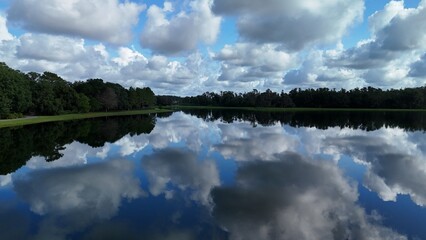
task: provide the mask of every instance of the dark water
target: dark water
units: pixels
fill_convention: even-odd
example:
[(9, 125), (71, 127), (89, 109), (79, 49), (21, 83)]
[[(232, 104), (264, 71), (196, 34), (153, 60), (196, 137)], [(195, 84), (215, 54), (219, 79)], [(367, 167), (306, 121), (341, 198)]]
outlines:
[(35, 125), (17, 128), (0, 129), (0, 239), (279, 239), (426, 239), (426, 113), (374, 112), (261, 113), (226, 111), (189, 111), (162, 115), (105, 118)]

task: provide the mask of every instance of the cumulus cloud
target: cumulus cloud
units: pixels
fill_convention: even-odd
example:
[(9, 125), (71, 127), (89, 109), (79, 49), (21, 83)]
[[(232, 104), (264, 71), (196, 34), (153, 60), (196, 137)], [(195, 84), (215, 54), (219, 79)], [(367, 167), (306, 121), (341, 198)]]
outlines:
[(167, 86), (182, 87), (192, 82), (195, 77), (194, 72), (190, 69), (185, 66), (185, 64), (178, 61), (170, 61), (164, 56), (159, 55), (155, 55), (147, 61), (143, 59), (129, 63), (129, 64), (121, 69), (121, 73), (128, 76), (129, 79), (134, 79), (135, 83), (139, 80), (140, 82), (144, 81), (149, 82), (150, 86), (157, 87), (162, 87), (167, 88)]
[(194, 152), (177, 149), (167, 148), (155, 152), (151, 155), (147, 156), (142, 159), (142, 165), (147, 175), (149, 181), (151, 194), (155, 196), (164, 193), (166, 197), (172, 197), (172, 193), (167, 188), (167, 184), (171, 184), (182, 190), (189, 190), (190, 192), (191, 199), (207, 206), (210, 204), (210, 192), (213, 187), (220, 184), (218, 171), (214, 162), (205, 160), (201, 161), (197, 160), (197, 156)]
[(38, 234), (41, 239), (58, 239), (73, 231), (80, 230), (95, 222), (111, 218), (117, 211), (123, 198), (134, 199), (144, 195), (139, 186), (139, 180), (132, 175), (134, 167), (130, 162), (122, 160), (117, 160), (104, 163), (90, 165), (82, 167), (73, 167), (34, 171), (23, 175), (15, 175), (13, 178), (14, 187), (17, 194), (30, 205), (32, 211), (38, 214), (47, 216), (40, 224), (40, 228)]
[(46, 60), (54, 62), (75, 62), (80, 60), (85, 51), (84, 40), (82, 39), (76, 39), (65, 37), (48, 35), (44, 34), (36, 34), (26, 33), (19, 38), (20, 44), (17, 49), (17, 57), (22, 58), (40, 60)]
[(137, 51), (134, 50), (126, 47), (120, 47), (118, 50), (118, 57), (112, 59), (112, 61), (116, 63), (121, 66), (126, 66), (130, 64), (131, 62), (138, 61), (148, 62), (147, 58)]
[(246, 39), (261, 43), (278, 43), (283, 45), (286, 49), (293, 50), (300, 50), (309, 45), (320, 43), (330, 43), (340, 39), (346, 31), (356, 20), (361, 18), (364, 7), (363, 1), (359, 0), (354, 1), (334, 0), (321, 1), (321, 3), (315, 0), (303, 1), (294, 0), (286, 1), (269, 0), (265, 1), (258, 0), (252, 1), (237, 0), (233, 1), (223, 0), (215, 0), (213, 7), (213, 11), (218, 14), (237, 16), (238, 29), (241, 36)]
[(421, 1), (417, 8), (404, 8), (404, 1), (390, 1), (383, 9), (376, 12), (369, 17), (368, 21), (371, 34), (370, 38), (361, 40), (353, 47), (346, 49), (340, 43), (334, 50), (311, 50), (299, 67), (287, 72), (284, 78), (284, 84), (292, 86), (313, 87), (350, 88), (367, 86), (373, 86), (385, 88), (396, 88), (423, 85), (424, 81), (420, 78), (412, 78), (421, 76), (422, 59), (414, 64), (412, 59), (419, 59), (426, 48), (426, 34), (420, 30), (425, 22), (426, 10), (425, 1)]
[[(407, 79), (410, 69), (411, 61), (419, 56), (419, 52), (426, 50), (426, 34), (418, 29), (426, 28), (426, 9), (424, 6), (424, 1), (420, 2), (418, 8), (404, 8), (404, 1), (390, 1), (382, 10), (375, 13), (369, 17), (370, 28), (372, 35), (370, 39), (360, 41), (357, 46), (344, 51), (339, 55), (329, 59), (327, 65), (332, 67), (365, 70), (364, 72), (360, 72), (360, 76), (365, 79), (369, 85), (389, 86), (397, 86), (418, 85), (419, 81)], [(420, 64), (413, 64), (411, 72), (412, 77), (416, 75), (416, 69)], [(401, 83), (399, 80), (406, 79)]]
[(6, 25), (6, 18), (4, 18), (0, 13), (0, 42), (4, 40), (12, 40), (13, 38), (14, 37), (10, 34)]
[(142, 46), (152, 49), (156, 53), (171, 55), (186, 51), (192, 50), (196, 48), (199, 42), (203, 42), (209, 44), (214, 43), (219, 33), (221, 18), (214, 15), (211, 11), (212, 0), (194, 0), (189, 3), (190, 12), (182, 11), (168, 19), (166, 14), (173, 12), (173, 8), (170, 2), (165, 2), (163, 8), (153, 5), (149, 7), (147, 14), (147, 21), (141, 36), (141, 42)]
[(324, 51), (318, 50), (314, 50), (308, 53), (299, 68), (288, 71), (283, 78), (283, 83), (287, 89), (296, 87), (315, 88), (319, 87), (338, 88), (344, 85), (348, 88), (358, 87), (364, 83), (364, 80), (361, 78), (360, 73), (353, 69), (343, 68), (333, 68), (326, 65), (329, 59), (343, 51), (343, 46), (339, 44), (336, 49)]
[(138, 23), (139, 15), (146, 6), (127, 1), (123, 3), (117, 0), (92, 0), (88, 1), (80, 0), (63, 1), (59, 0), (44, 0), (40, 1), (26, 0), (13, 0), (8, 13), (8, 20), (28, 30), (47, 33), (72, 36), (76, 36), (109, 42), (115, 44), (123, 44), (129, 42), (132, 37), (132, 27)]
[(221, 73), (218, 79), (220, 81), (226, 81), (232, 85), (234, 82), (253, 83), (258, 85), (261, 89), (273, 86), (276, 87), (280, 85), (284, 72), (295, 66), (296, 58), (294, 55), (278, 49), (277, 44), (264, 44), (242, 43), (237, 43), (234, 45), (226, 45), (218, 53), (213, 56), (214, 60), (221, 62)]
[(392, 230), (381, 225), (377, 218), (367, 215), (363, 209), (356, 204), (357, 196), (356, 186), (349, 184), (340, 171), (335, 165), (306, 159), (294, 153), (284, 153), (276, 156), (276, 161), (263, 161), (251, 162), (243, 165), (238, 169), (235, 186), (227, 187), (218, 187), (212, 190), (212, 197), (215, 205), (213, 215), (230, 233), (230, 239), (407, 239)]
[(426, 54), (424, 54), (419, 60), (411, 64), (409, 74), (412, 77), (416, 77), (421, 78), (426, 77)]
[(164, 56), (158, 55), (147, 57), (133, 48), (123, 47), (118, 48), (116, 57), (113, 51), (102, 44), (93, 45), (82, 39), (44, 34), (27, 33), (11, 40), (0, 41), (0, 54), (5, 62), (10, 66), (25, 72), (30, 71), (41, 72), (48, 71), (56, 73), (68, 81), (83, 80), (96, 77), (107, 81), (119, 83), (125, 87), (150, 87), (158, 94), (168, 94), (175, 93), (178, 85), (182, 95), (204, 91), (202, 84), (208, 77), (210, 71), (207, 66), (209, 60), (199, 53), (193, 53), (182, 60), (171, 60)]
[(193, 95), (205, 91), (204, 83), (211, 73), (207, 66), (211, 63), (204, 56), (197, 52), (189, 55), (184, 60), (171, 60), (162, 55), (155, 55), (147, 59), (149, 60), (142, 59), (131, 62), (126, 66), (120, 69), (120, 73), (123, 79), (127, 79), (121, 82), (127, 86), (136, 86), (140, 87), (147, 86), (157, 90), (156, 94), (176, 94), (176, 91), (179, 90), (180, 95)]
[[(401, 2), (396, 15), (392, 18), (386, 18), (390, 20), (385, 26), (377, 26), (377, 21), (383, 20), (383, 16), (379, 15), (379, 14), (371, 16), (372, 25), (374, 29), (380, 29), (376, 33), (376, 41), (380, 42), (382, 47), (387, 50), (394, 51), (403, 51), (417, 49), (426, 49), (426, 32), (418, 30), (426, 28), (426, 13), (425, 2), (420, 3), (417, 9), (408, 8), (403, 8), (402, 1)], [(396, 12), (392, 6), (393, 5), (398, 4), (393, 1), (389, 2), (383, 11), (388, 12)], [(378, 17), (381, 20), (377, 20)]]
[(393, 87), (416, 86), (411, 79), (407, 78), (408, 72), (409, 74), (410, 69), (408, 64), (402, 64), (399, 60), (390, 63), (382, 68), (377, 68), (369, 69), (361, 75), (361, 76), (370, 87), (372, 85), (386, 88)]
[(118, 76), (118, 72), (116, 64), (112, 63), (106, 48), (103, 44), (91, 45), (88, 44), (82, 39), (71, 38), (44, 34), (26, 33), (9, 41), (0, 41), (0, 52), (3, 61), (13, 68), (18, 69), (25, 72), (29, 71), (42, 72), (47, 71), (54, 72), (58, 74), (69, 81), (80, 80), (84, 80), (95, 76), (98, 77), (116, 81)]

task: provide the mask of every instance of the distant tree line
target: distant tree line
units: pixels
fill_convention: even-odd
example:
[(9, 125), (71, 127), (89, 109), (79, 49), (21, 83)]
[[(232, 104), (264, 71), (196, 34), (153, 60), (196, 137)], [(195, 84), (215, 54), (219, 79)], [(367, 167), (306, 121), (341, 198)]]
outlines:
[(55, 73), (47, 72), (41, 74), (33, 72), (26, 74), (8, 67), (5, 63), (0, 63), (0, 118), (14, 118), (29, 114), (30, 115), (54, 115), (66, 113), (81, 113), (97, 111), (128, 110), (140, 109), (152, 106), (156, 104), (156, 96), (150, 88), (133, 88), (127, 89), (118, 84), (105, 82), (101, 79), (92, 79), (71, 83), (63, 79)]
[(230, 91), (224, 91), (219, 93), (209, 92), (196, 96), (180, 98), (172, 96), (157, 96), (158, 104), (163, 105), (171, 105), (176, 104), (198, 106), (214, 106), (237, 107), (281, 107), (290, 108), (294, 107), (309, 108), (366, 108), (413, 109), (426, 109), (426, 86), (414, 88), (396, 89), (383, 90), (371, 87), (357, 88), (350, 90), (343, 89), (339, 90), (325, 88), (311, 89), (294, 89), (287, 93), (282, 92), (280, 93), (274, 92), (269, 89), (263, 92), (256, 90), (244, 93), (237, 93)]

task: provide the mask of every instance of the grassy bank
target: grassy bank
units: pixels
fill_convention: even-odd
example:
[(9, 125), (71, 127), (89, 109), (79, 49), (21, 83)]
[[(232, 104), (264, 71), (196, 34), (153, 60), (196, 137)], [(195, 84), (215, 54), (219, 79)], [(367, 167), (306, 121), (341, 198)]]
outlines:
[(0, 128), (18, 126), (33, 124), (51, 122), (64, 121), (93, 118), (111, 116), (116, 116), (137, 115), (155, 113), (160, 113), (169, 112), (173, 110), (167, 109), (150, 109), (148, 110), (121, 111), (119, 112), (95, 112), (91, 113), (71, 114), (51, 116), (39, 116), (27, 118), (14, 119), (6, 120), (0, 120)]
[(383, 111), (402, 112), (400, 111), (409, 112), (426, 112), (426, 109), (375, 109), (371, 108), (369, 109), (347, 108), (282, 108), (260, 107), (229, 107), (207, 106), (174, 106), (169, 109), (179, 110), (192, 109), (198, 109), (215, 110), (213, 109), (222, 110), (240, 110), (253, 111), (276, 112), (288, 112), (307, 111), (305, 112), (312, 111), (347, 111), (351, 112), (360, 111), (365, 111), (374, 112)]

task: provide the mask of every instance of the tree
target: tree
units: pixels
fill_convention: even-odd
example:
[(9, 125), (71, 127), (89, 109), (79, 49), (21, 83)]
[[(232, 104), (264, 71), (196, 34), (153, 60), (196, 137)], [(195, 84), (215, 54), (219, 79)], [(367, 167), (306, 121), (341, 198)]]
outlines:
[(99, 97), (100, 102), (102, 103), (103, 107), (106, 111), (117, 108), (118, 104), (118, 99), (116, 94), (112, 88), (108, 87), (102, 92), (102, 93)]
[(24, 74), (19, 71), (10, 68), (4, 63), (0, 63), (0, 97), (1, 101), (0, 106), (0, 118), (8, 117), (9, 114), (14, 113), (27, 113), (32, 105), (31, 88), (30, 84), (30, 80)]
[(36, 111), (43, 114), (53, 115), (66, 112), (77, 112), (78, 108), (79, 96), (70, 83), (69, 83), (57, 75), (49, 72), (45, 72), (40, 77), (35, 74), (30, 74), (29, 77), (35, 80), (35, 87), (36, 91), (33, 92), (34, 97), (36, 104)]
[(82, 113), (86, 113), (90, 111), (90, 99), (85, 95), (81, 93), (79, 94), (78, 95), (78, 99), (77, 106), (78, 112)]
[(8, 97), (4, 92), (0, 91), (0, 118), (6, 117), (10, 114), (11, 106), (11, 101)]
[(155, 105), (156, 103), (156, 98), (154, 92), (148, 87), (146, 87), (142, 89), (141, 90), (142, 101), (143, 107), (151, 107)]

